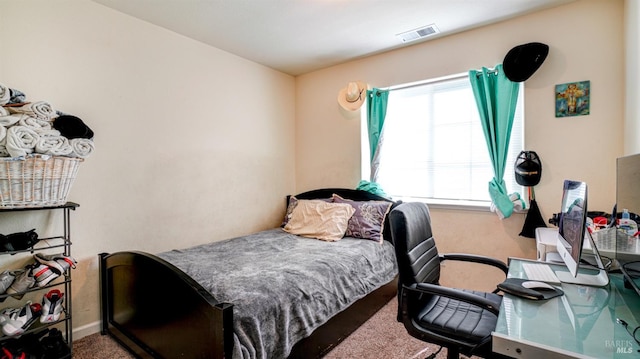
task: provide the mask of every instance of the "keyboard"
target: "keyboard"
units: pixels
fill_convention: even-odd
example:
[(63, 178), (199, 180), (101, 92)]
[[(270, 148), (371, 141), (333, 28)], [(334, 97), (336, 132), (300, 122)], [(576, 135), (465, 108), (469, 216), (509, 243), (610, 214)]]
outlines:
[(547, 264), (539, 263), (523, 262), (522, 265), (528, 279), (534, 281), (538, 281), (550, 283), (555, 284), (560, 284), (561, 282), (551, 268)]

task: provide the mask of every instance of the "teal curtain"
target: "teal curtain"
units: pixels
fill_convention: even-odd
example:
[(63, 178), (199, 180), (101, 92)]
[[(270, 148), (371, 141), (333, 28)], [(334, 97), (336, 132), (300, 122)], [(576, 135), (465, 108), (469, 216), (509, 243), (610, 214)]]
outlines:
[(513, 203), (509, 198), (504, 180), (504, 173), (518, 94), (519, 84), (511, 81), (505, 76), (501, 63), (492, 70), (483, 67), (481, 71), (469, 70), (469, 77), (478, 109), (486, 141), (494, 172), (494, 177), (489, 183), (489, 193), (494, 205), (501, 213), (503, 218), (508, 218), (513, 212)]
[(361, 180), (356, 188), (356, 189), (369, 192), (376, 195), (384, 197), (388, 197), (387, 195), (382, 188), (381, 188), (379, 184), (370, 182), (365, 180)]
[(377, 177), (379, 161), (380, 141), (386, 114), (389, 91), (375, 88), (367, 91), (367, 120), (368, 134), (370, 149), (370, 166), (371, 170), (370, 177), (371, 182), (375, 184)]

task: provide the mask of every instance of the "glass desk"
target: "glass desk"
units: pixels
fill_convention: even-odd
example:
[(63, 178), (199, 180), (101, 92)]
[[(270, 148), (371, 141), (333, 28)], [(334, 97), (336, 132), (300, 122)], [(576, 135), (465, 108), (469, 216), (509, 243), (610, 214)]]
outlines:
[[(617, 358), (628, 359), (640, 357), (640, 347), (623, 325), (617, 322), (616, 317), (626, 321), (631, 332), (640, 324), (640, 296), (632, 289), (624, 288), (622, 274), (610, 274), (610, 284), (603, 288), (563, 283), (561, 287), (565, 295), (544, 301), (533, 301), (505, 294), (495, 330), (493, 334), (493, 351), (516, 358)], [(522, 265), (524, 260), (509, 258), (509, 277), (526, 278)], [(555, 271), (569, 271), (562, 265), (550, 264)]]
[(626, 286), (634, 289), (640, 296), (640, 262), (637, 257), (636, 260), (632, 262), (622, 264), (621, 269), (624, 275), (625, 284)]

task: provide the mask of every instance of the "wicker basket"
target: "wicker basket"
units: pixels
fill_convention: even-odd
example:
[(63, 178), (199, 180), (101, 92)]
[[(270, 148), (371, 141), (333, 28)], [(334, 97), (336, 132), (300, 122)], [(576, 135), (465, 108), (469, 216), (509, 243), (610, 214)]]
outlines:
[(65, 204), (68, 193), (77, 174), (78, 168), (83, 159), (67, 157), (42, 155), (31, 155), (26, 158), (0, 158), (0, 208), (14, 208), (35, 207), (56, 206)]

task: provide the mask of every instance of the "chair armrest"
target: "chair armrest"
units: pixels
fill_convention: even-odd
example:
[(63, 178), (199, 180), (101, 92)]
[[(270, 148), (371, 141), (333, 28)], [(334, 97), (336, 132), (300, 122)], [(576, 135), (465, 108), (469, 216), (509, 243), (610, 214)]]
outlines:
[(440, 261), (449, 260), (454, 260), (461, 261), (472, 262), (489, 265), (493, 266), (503, 271), (506, 276), (508, 273), (508, 266), (504, 262), (494, 258), (483, 256), (470, 254), (453, 253), (449, 254), (440, 254)]
[(496, 308), (493, 302), (483, 297), (457, 289), (426, 283), (419, 283), (408, 286), (403, 285), (403, 288), (410, 291), (435, 295), (446, 297), (462, 301), (487, 310), (498, 316), (500, 307)]

